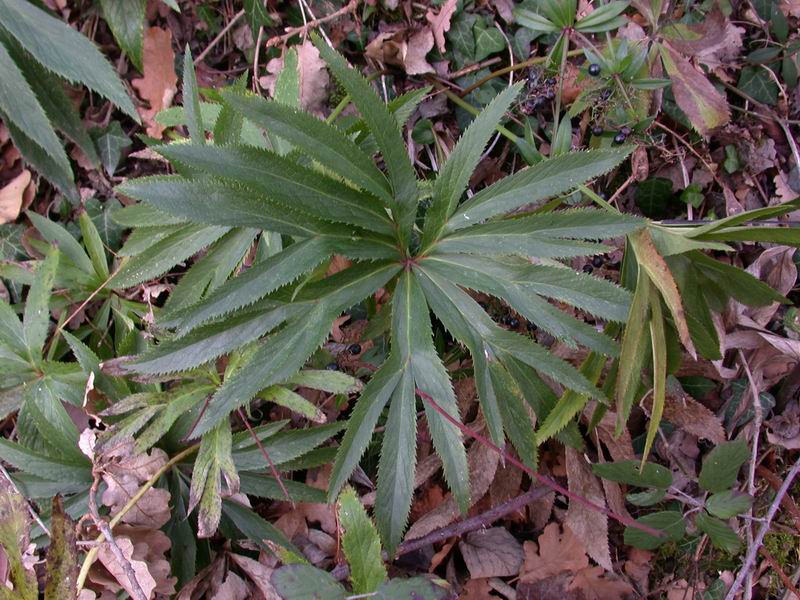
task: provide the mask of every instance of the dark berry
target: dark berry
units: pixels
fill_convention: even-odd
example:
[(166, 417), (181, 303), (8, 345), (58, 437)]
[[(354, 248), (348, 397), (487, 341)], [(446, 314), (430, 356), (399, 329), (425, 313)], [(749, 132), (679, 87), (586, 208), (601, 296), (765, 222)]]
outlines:
[(620, 133), (624, 134), (626, 137), (631, 135), (632, 131), (632, 129), (628, 126), (624, 126), (620, 129)]
[(591, 264), (588, 264), (584, 265), (582, 271), (588, 274), (589, 274), (593, 272), (593, 267)]
[(326, 369), (332, 371), (338, 371), (339, 369), (337, 363), (333, 362), (326, 365)]
[(622, 133), (618, 133), (613, 139), (614, 144), (618, 144), (616, 145), (623, 144), (626, 140), (626, 136)]
[(551, 77), (547, 79), (546, 79), (545, 83), (550, 86), (555, 85), (557, 81), (555, 77)]
[(357, 343), (355, 343), (350, 345), (348, 349), (349, 353), (353, 355), (357, 355), (361, 353), (362, 349), (361, 345)]
[(607, 100), (611, 97), (612, 93), (613, 92), (609, 89), (604, 89), (601, 93), (601, 99), (606, 100)]
[(518, 319), (513, 317), (508, 320), (508, 326), (512, 329), (516, 329), (519, 327), (520, 323)]
[(593, 127), (592, 126), (591, 133), (595, 136), (601, 136), (604, 132), (604, 131), (603, 127), (597, 125)]
[(538, 327), (537, 326), (536, 324), (530, 321), (527, 321), (526, 326), (527, 330), (531, 332), (536, 331)]
[(600, 75), (601, 69), (600, 65), (596, 63), (593, 63), (589, 65), (588, 70), (589, 75), (595, 77), (599, 75)]
[(592, 258), (592, 266), (595, 268), (599, 268), (603, 266), (604, 262), (604, 260), (602, 256), (596, 256)]

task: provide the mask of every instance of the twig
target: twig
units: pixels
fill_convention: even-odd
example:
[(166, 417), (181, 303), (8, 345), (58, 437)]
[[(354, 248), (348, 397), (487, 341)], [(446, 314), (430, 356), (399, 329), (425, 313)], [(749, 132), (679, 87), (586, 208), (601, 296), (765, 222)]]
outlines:
[(31, 516), (45, 533), (48, 537), (52, 537), (50, 531), (30, 504), (25, 496), (18, 488), (8, 472), (2, 464), (0, 464), (0, 471), (11, 487), (24, 501)]
[[(795, 527), (800, 535), (800, 509), (790, 495), (786, 495), (782, 502), (783, 507), (792, 517), (794, 521)], [(783, 482), (775, 474), (763, 465), (759, 465), (756, 470), (757, 475), (766, 480), (770, 486), (775, 491), (779, 490)]]
[(295, 507), (295, 503), (290, 496), (275, 466), (268, 453), (255, 433), (249, 423), (241, 408), (237, 409), (238, 414), (260, 451), (267, 461), (273, 476), (276, 480), (284, 495), (287, 501), (291, 502), (293, 507)]
[(749, 548), (745, 559), (742, 566), (724, 600), (733, 600), (741, 587), (747, 575), (752, 567), (759, 549), (763, 543), (764, 538), (770, 527), (770, 525), (776, 514), (779, 506), (783, 498), (791, 487), (794, 480), (800, 471), (800, 458), (798, 458), (786, 477), (781, 487), (777, 492), (773, 501), (770, 506), (766, 516), (765, 521), (759, 530), (753, 543)]
[(466, 426), (444, 410), (431, 396), (417, 388), (416, 393), (436, 411), (465, 434), (473, 438), (478, 442), (503, 456), (506, 461), (521, 469), (532, 478), (547, 487), (559, 493), (617, 521), (622, 524), (635, 528), (659, 538), (664, 537), (664, 532), (642, 524), (631, 518), (617, 513), (586, 498), (570, 491), (551, 479), (535, 471), (508, 453), (480, 434)]
[(327, 16), (309, 21), (302, 26), (286, 28), (284, 34), (279, 36), (274, 37), (267, 41), (266, 48), (279, 45), (286, 42), (295, 35), (300, 34), (305, 34), (310, 30), (315, 28), (320, 25), (349, 13), (354, 12), (358, 4), (358, 0), (351, 0), (347, 5)]
[(201, 53), (194, 59), (193, 63), (196, 67), (219, 42), (230, 30), (238, 21), (242, 17), (245, 15), (245, 10), (242, 9), (232, 17), (230, 21), (225, 26)]
[[(763, 416), (759, 392), (754, 380), (748, 363), (741, 349), (738, 352), (742, 366), (745, 371), (749, 384), (750, 390), (753, 396), (754, 424), (754, 433), (752, 443), (752, 453), (748, 473), (748, 492), (752, 498), (755, 496), (755, 475), (758, 459), (758, 453), (760, 434)], [(746, 527), (748, 546), (753, 546), (753, 523), (749, 522)], [(745, 599), (751, 598), (752, 576), (749, 572), (747, 578), (747, 586), (744, 593)], [(753, 516), (753, 509), (751, 504), (747, 514), (751, 517)]]
[[(195, 444), (177, 454), (158, 470), (149, 480), (145, 482), (116, 515), (109, 521), (109, 528), (113, 529), (121, 520), (139, 501), (150, 488), (169, 470), (176, 464), (199, 449), (199, 444)], [(101, 531), (100, 535), (95, 540), (96, 546), (92, 547), (86, 555), (76, 582), (76, 590), (79, 595), (85, 583), (89, 570), (97, 555), (101, 543), (106, 540), (105, 534)]]
[(800, 600), (800, 591), (783, 570), (774, 557), (770, 554), (766, 548), (762, 546), (759, 550), (759, 552), (779, 577), (787, 591), (792, 592)]
[[(130, 561), (126, 558), (114, 538), (111, 529), (105, 519), (100, 516), (96, 500), (96, 493), (99, 486), (100, 479), (99, 475), (95, 472), (94, 480), (89, 492), (88, 501), (90, 513), (97, 527), (105, 538), (105, 542), (107, 543), (129, 581), (131, 594), (134, 600), (148, 600), (139, 583)], [(96, 547), (92, 550), (98, 550)]]
[[(519, 63), (498, 70), (491, 73), (463, 90), (462, 96), (466, 96), (472, 91), (480, 87), (492, 79), (506, 74), (512, 71), (523, 69), (546, 62), (549, 57), (545, 56), (541, 57), (535, 57)], [(568, 57), (577, 56), (583, 54), (583, 49), (577, 49), (566, 52)]]
[(454, 536), (459, 536), (469, 532), (484, 528), (496, 521), (518, 510), (552, 492), (549, 487), (543, 485), (534, 487), (528, 491), (479, 515), (460, 521), (434, 531), (424, 536), (404, 542), (399, 547), (397, 555), (406, 554), (447, 539)]

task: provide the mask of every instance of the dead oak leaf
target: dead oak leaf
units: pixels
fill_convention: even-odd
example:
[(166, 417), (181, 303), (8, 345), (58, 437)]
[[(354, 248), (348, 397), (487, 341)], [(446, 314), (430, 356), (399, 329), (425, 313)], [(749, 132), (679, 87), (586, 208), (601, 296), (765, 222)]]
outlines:
[(445, 51), (445, 38), (444, 34), (450, 29), (451, 24), (451, 20), (456, 10), (457, 4), (457, 0), (447, 0), (438, 13), (434, 13), (432, 9), (428, 9), (426, 16), (427, 20), (431, 23), (432, 31), (437, 47), (441, 53)]
[(156, 27), (151, 27), (146, 29), (144, 33), (142, 54), (143, 72), (143, 77), (132, 80), (132, 85), (137, 89), (139, 96), (149, 104), (149, 109), (140, 109), (140, 113), (146, 125), (146, 131), (149, 136), (160, 139), (165, 128), (154, 119), (160, 111), (170, 106), (177, 91), (177, 77), (174, 66), (175, 56), (172, 46), (172, 37), (170, 31)]
[(604, 572), (603, 568), (598, 566), (585, 568), (578, 572), (572, 580), (566, 587), (566, 591), (579, 590), (585, 600), (624, 600), (630, 596), (634, 590), (629, 584), (615, 577)]
[[(580, 539), (584, 540), (587, 554), (606, 570), (613, 571), (608, 539), (608, 517), (580, 502), (570, 500), (565, 525)], [(601, 506), (605, 506), (605, 496), (602, 486), (582, 454), (570, 447), (566, 447), (566, 466), (569, 490), (574, 494), (581, 496)]]
[(565, 572), (574, 573), (589, 566), (589, 561), (583, 543), (570, 529), (565, 527), (562, 533), (557, 523), (549, 523), (538, 539), (538, 543), (529, 541), (524, 543), (525, 558), (520, 571), (520, 581), (524, 583), (531, 583), (547, 579)]

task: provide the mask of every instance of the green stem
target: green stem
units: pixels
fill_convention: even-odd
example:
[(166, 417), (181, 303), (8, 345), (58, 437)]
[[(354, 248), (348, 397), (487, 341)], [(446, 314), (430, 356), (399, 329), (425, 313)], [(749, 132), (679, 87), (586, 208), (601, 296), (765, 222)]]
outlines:
[[(185, 449), (172, 458), (162, 467), (147, 481), (138, 490), (125, 505), (109, 522), (109, 529), (113, 529), (122, 519), (139, 501), (150, 488), (169, 470), (176, 464), (199, 449), (199, 443)], [(101, 532), (95, 540), (95, 544), (88, 552), (82, 564), (80, 572), (77, 580), (77, 594), (79, 594), (84, 585), (90, 569), (98, 553), (100, 544), (105, 541), (105, 537)]]

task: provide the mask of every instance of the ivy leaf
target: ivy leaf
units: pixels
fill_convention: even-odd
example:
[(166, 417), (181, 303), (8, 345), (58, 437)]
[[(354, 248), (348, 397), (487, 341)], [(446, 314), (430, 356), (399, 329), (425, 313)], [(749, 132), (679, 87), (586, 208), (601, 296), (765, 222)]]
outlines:
[(750, 458), (750, 451), (745, 441), (740, 439), (718, 445), (704, 458), (699, 478), (699, 485), (704, 489), (710, 492), (721, 492), (729, 489), (735, 484), (740, 467)]
[(377, 532), (353, 489), (348, 486), (339, 497), (339, 522), (344, 531), (342, 538), (342, 544), (345, 555), (350, 568), (350, 577), (353, 584), (353, 591), (357, 594), (366, 594), (374, 592), (387, 576), (381, 555), (381, 547)]

